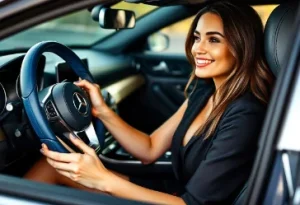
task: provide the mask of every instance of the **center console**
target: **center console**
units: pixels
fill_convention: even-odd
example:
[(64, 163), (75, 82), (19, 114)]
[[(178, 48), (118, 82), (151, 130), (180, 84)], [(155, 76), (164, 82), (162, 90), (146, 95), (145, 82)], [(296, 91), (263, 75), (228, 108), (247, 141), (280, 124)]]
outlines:
[[(171, 159), (171, 153), (172, 152), (168, 151), (159, 158), (155, 163), (147, 165), (142, 164), (142, 162), (131, 155), (123, 148), (119, 144), (107, 130), (106, 134), (105, 143), (101, 151), (99, 156), (102, 162), (109, 168), (119, 172), (131, 175), (141, 175), (159, 173), (161, 177), (167, 175), (172, 172)], [(118, 109), (114, 99), (108, 92), (103, 94), (106, 101), (107, 105), (109, 105), (111, 109), (118, 113)]]

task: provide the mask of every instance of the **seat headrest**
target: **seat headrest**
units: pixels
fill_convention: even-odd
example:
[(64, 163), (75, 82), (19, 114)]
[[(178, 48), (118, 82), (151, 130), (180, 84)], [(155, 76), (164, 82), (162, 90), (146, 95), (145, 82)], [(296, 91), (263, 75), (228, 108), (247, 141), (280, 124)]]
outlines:
[(292, 2), (284, 3), (275, 8), (268, 19), (265, 29), (265, 46), (264, 44), (265, 50), (265, 54), (267, 62), (274, 75), (277, 77), (280, 70), (286, 66), (289, 59), (289, 53), (287, 53), (288, 49), (292, 42), (294, 26), (293, 26), (298, 6), (297, 0)]

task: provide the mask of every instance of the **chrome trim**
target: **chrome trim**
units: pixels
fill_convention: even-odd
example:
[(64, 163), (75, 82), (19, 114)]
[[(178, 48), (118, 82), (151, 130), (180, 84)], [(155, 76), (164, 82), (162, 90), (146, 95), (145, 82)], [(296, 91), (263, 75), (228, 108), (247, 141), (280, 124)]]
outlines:
[(91, 122), (90, 124), (84, 131), (90, 142), (89, 146), (94, 147), (92, 146), (97, 146), (99, 150), (101, 148), (100, 145), (99, 141), (97, 137), (97, 136), (93, 123)]
[[(74, 99), (72, 99), (74, 107), (75, 107), (79, 114), (83, 115), (84, 117), (87, 113), (90, 105), (88, 104), (86, 99), (78, 92), (74, 92), (72, 98)], [(83, 107), (85, 108), (84, 112), (81, 112), (81, 108)], [(78, 103), (78, 108), (76, 104)], [(77, 102), (77, 103), (75, 102), (76, 100)]]
[(116, 148), (117, 147), (118, 143), (119, 142), (115, 141), (111, 143), (106, 147), (106, 148), (101, 151), (102, 154), (106, 154), (110, 152)]
[[(116, 164), (122, 165), (122, 164), (126, 165), (127, 164), (141, 164), (142, 166), (142, 162), (137, 160), (118, 160), (109, 158), (101, 154), (98, 154), (99, 158), (105, 162)], [(166, 162), (161, 161), (157, 161), (153, 164), (158, 165), (172, 165), (172, 163), (170, 161)]]
[(20, 74), (19, 74), (16, 80), (16, 84), (15, 85), (16, 89), (16, 93), (19, 99), (20, 98), (21, 100), (21, 96), (19, 92), (19, 86), (17, 86), (21, 83), (19, 82), (20, 80)]
[(108, 136), (109, 135), (105, 134), (106, 138), (105, 139), (105, 143), (106, 143), (112, 139), (114, 137), (112, 135)]
[(167, 63), (165, 61), (161, 61), (158, 65), (152, 67), (152, 71), (155, 72), (161, 72), (162, 71), (168, 73), (169, 71), (169, 69)]
[(282, 155), (282, 159), (283, 167), (286, 179), (289, 195), (291, 197), (293, 196), (294, 192), (293, 182), (292, 177), (290, 164), (289, 157), (287, 153), (283, 153)]
[(299, 122), (300, 106), (299, 108), (300, 102), (300, 74), (298, 74), (294, 89), (293, 88), (291, 99), (289, 102), (288, 109), (287, 107), (286, 115), (282, 123), (282, 128), (279, 134), (280, 138), (277, 145), (277, 149), (280, 150), (289, 150), (299, 152), (300, 150), (299, 128)]
[[(50, 96), (53, 89), (55, 85), (53, 85), (49, 88), (48, 92), (42, 100), (42, 107), (44, 105), (46, 101)], [(56, 107), (54, 106), (56, 112), (58, 113)]]
[(2, 110), (0, 110), (0, 114), (2, 114), (5, 109), (7, 101), (7, 94), (5, 89), (2, 83), (0, 81), (0, 89), (1, 87), (4, 93), (4, 106)]
[[(70, 128), (69, 127), (64, 121), (64, 120), (61, 119), (61, 120), (58, 121), (69, 131), (70, 135), (71, 134), (78, 139), (82, 141), (82, 139), (77, 135), (79, 134), (76, 134), (80, 132), (74, 131)], [(95, 137), (98, 143), (99, 144), (91, 143), (91, 141), (88, 135), (89, 134), (86, 134), (90, 141), (90, 142), (89, 146), (94, 149), (96, 153), (100, 150), (100, 145), (98, 139)], [(58, 137), (56, 135), (56, 137), (59, 141), (67, 150), (71, 152), (76, 152), (71, 148)], [(93, 135), (96, 136), (98, 135)], [(93, 142), (95, 142), (94, 140)], [(95, 134), (95, 131), (94, 132)]]

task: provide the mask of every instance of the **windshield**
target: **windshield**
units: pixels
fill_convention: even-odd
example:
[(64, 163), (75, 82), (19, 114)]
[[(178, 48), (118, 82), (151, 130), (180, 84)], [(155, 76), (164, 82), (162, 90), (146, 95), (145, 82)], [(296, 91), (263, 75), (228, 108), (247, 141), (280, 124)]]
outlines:
[[(100, 40), (105, 37), (117, 31), (113, 29), (103, 29), (99, 26), (98, 22), (92, 21), (91, 15), (89, 11), (85, 9), (59, 18), (54, 19), (31, 28), (9, 37), (4, 39), (0, 41), (0, 51), (8, 50), (21, 49), (27, 49), (37, 43), (41, 41), (56, 41), (65, 45), (70, 46), (89, 46)], [(112, 8), (125, 9), (131, 10), (135, 12), (137, 19), (143, 15), (144, 15), (156, 8), (156, 7), (148, 5), (140, 4), (133, 4), (122, 2), (113, 6)]]

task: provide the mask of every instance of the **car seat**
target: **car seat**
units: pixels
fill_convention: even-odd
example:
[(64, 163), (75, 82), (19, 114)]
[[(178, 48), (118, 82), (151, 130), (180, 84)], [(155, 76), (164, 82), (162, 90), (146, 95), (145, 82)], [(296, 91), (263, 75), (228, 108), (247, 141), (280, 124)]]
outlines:
[[(298, 6), (296, 1), (282, 3), (273, 10), (267, 21), (265, 28), (264, 35), (264, 40), (265, 56), (269, 67), (275, 76), (276, 78), (280, 72), (283, 72), (283, 70), (287, 65), (290, 53), (287, 52), (292, 42), (292, 32), (293, 24), (296, 14)], [(280, 153), (276, 158), (274, 164), (273, 170), (266, 194), (262, 204), (273, 204), (275, 198), (276, 201), (276, 204), (284, 204), (287, 196), (288, 198), (288, 189), (286, 181), (283, 183), (283, 187), (281, 199), (281, 203), (277, 197), (277, 199), (275, 197), (278, 186), (277, 186), (280, 179), (285, 179), (283, 166), (282, 165), (282, 157)], [(246, 183), (234, 202), (233, 205), (240, 205), (245, 204), (245, 200), (247, 195), (247, 187), (248, 183)], [(295, 161), (292, 156), (290, 159), (291, 168), (296, 166)]]

